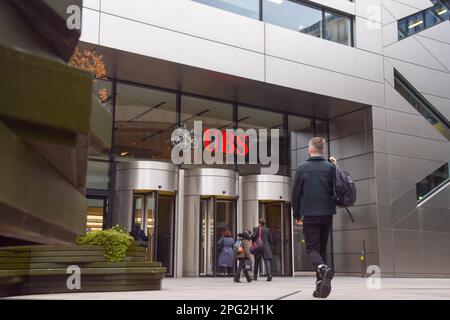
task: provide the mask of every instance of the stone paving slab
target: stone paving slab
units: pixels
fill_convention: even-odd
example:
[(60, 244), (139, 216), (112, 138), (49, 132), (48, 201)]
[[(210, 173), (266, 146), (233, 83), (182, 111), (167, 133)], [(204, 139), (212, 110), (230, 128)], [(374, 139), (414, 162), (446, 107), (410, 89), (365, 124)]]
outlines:
[[(15, 297), (11, 299), (50, 299), (75, 300), (84, 299), (93, 300), (102, 299), (125, 300), (212, 300), (220, 299), (229, 300), (247, 299), (258, 300), (272, 300), (276, 299), (289, 300), (308, 300), (313, 299), (312, 292), (315, 278), (311, 277), (296, 277), (294, 278), (274, 278), (272, 282), (267, 282), (263, 279), (250, 283), (243, 282), (239, 284), (233, 283), (232, 278), (167, 278), (163, 280), (163, 289), (158, 291), (113, 292), (105, 293), (82, 293), (60, 294), (49, 294)], [(431, 299), (450, 300), (450, 279), (440, 279), (380, 278), (381, 289), (368, 289), (367, 284), (367, 279), (348, 277), (336, 277), (333, 281), (333, 290), (328, 299), (333, 300), (381, 300), (385, 299), (404, 300), (426, 300)]]

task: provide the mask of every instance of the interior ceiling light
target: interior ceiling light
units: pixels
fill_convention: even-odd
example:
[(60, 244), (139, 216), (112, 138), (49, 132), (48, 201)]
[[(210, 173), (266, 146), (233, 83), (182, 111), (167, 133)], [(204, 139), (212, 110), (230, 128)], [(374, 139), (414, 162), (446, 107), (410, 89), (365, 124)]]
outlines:
[(443, 8), (442, 10), (438, 12), (438, 15), (442, 15), (448, 12), (448, 9)]
[(414, 28), (422, 24), (423, 24), (423, 20), (419, 20), (415, 22), (408, 27), (410, 29)]
[(128, 152), (122, 152), (121, 151), (120, 156), (124, 156), (128, 154)]

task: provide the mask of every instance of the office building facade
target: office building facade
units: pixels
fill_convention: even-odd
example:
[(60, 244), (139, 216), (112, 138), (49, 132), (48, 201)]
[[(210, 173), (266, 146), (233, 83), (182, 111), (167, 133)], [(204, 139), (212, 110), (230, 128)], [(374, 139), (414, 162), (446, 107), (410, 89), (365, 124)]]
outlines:
[[(97, 89), (106, 89), (110, 98), (103, 104), (113, 116), (112, 148), (90, 152), (87, 181), (88, 215), (87, 228), (91, 230), (118, 224), (128, 229), (138, 222), (149, 236), (153, 257), (167, 267), (169, 276), (219, 276), (221, 272), (217, 265), (217, 241), (226, 229), (234, 233), (255, 226), (259, 217), (265, 217), (273, 233), (274, 275), (289, 276), (312, 269), (306, 256), (302, 228), (292, 222), (290, 202), (291, 177), (297, 166), (307, 158), (308, 139), (320, 135), (327, 140), (326, 154), (338, 157), (340, 167), (350, 172), (356, 181), (358, 200), (351, 210), (355, 219), (353, 224), (341, 208), (335, 218), (328, 256), (337, 273), (360, 276), (371, 265), (379, 266), (382, 276), (447, 277), (450, 273), (450, 188), (449, 184), (450, 50), (449, 1), (333, 0), (296, 1), (280, 0), (90, 0), (83, 2), (83, 20), (80, 46), (102, 55), (106, 64), (108, 79), (96, 82)], [(196, 121), (202, 121), (203, 134), (213, 127), (223, 133), (227, 129), (279, 129), (279, 169), (273, 174), (265, 174), (264, 164), (174, 164), (171, 156), (173, 147), (172, 132), (178, 128), (194, 129)]]

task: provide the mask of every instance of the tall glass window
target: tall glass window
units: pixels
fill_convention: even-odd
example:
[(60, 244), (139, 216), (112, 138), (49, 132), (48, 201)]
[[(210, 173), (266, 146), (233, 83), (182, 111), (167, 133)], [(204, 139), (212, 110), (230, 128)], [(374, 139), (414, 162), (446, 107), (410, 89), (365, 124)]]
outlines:
[(259, 0), (193, 0), (193, 1), (201, 3), (241, 15), (256, 19), (259, 19), (260, 15), (260, 11)]
[(86, 184), (86, 188), (90, 189), (103, 190), (108, 190), (109, 182), (109, 163), (107, 160), (101, 161), (103, 160), (90, 159), (88, 162), (87, 173)]
[[(222, 157), (216, 158), (217, 162), (222, 161), (222, 163), (216, 163), (217, 166), (225, 165), (227, 152), (233, 154), (231, 145), (227, 145), (226, 134), (226, 129), (234, 129), (233, 114), (233, 105), (228, 103), (185, 95), (183, 95), (181, 99), (181, 122), (187, 129), (192, 130), (194, 127), (194, 121), (201, 121), (203, 133), (203, 141), (201, 141), (205, 150), (206, 148), (210, 148), (211, 154), (214, 157), (220, 153), (222, 153)], [(212, 130), (218, 130), (221, 134), (222, 140), (215, 142), (215, 137), (217, 136), (217, 132)]]
[(264, 0), (263, 21), (296, 31), (312, 35), (316, 37), (322, 37), (322, 10), (291, 1)]
[[(280, 157), (277, 159), (272, 158), (273, 161), (277, 161), (279, 165), (279, 169), (278, 174), (284, 175), (288, 175), (287, 163), (289, 151), (288, 151), (286, 143), (284, 143), (284, 121), (282, 113), (267, 111), (248, 107), (238, 106), (238, 128), (245, 130), (250, 129), (254, 129), (258, 132), (259, 129), (268, 129), (268, 144), (267, 149), (270, 154), (271, 147), (270, 143), (271, 139), (270, 134), (270, 129), (280, 129), (280, 138), (279, 143), (280, 147), (279, 152)], [(261, 164), (251, 164), (247, 161), (247, 164), (243, 165), (239, 165), (239, 171), (242, 175), (259, 174), (261, 173)]]
[(114, 130), (115, 134), (115, 152), (116, 156), (159, 160), (170, 160), (171, 148), (171, 134), (177, 123), (176, 112), (176, 94), (169, 92), (139, 87), (120, 83), (117, 86), (117, 97), (116, 102)]
[(352, 33), (351, 21), (349, 17), (333, 12), (325, 11), (325, 39), (346, 45), (351, 46), (351, 31)]
[(310, 139), (314, 137), (314, 120), (306, 118), (290, 115), (288, 118), (288, 122), (290, 139), (291, 161), (291, 174), (295, 173), (296, 168), (303, 162), (307, 159), (308, 155), (308, 144)]

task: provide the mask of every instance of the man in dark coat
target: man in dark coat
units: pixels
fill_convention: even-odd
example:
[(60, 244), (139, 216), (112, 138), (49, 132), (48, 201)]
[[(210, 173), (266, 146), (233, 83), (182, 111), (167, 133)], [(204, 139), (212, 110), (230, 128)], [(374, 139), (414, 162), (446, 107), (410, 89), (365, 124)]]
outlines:
[(263, 246), (261, 254), (255, 255), (254, 272), (254, 279), (256, 282), (258, 275), (260, 262), (263, 258), (267, 273), (267, 282), (272, 280), (271, 268), (272, 254), (271, 246), (273, 242), (270, 230), (266, 226), (266, 222), (264, 218), (260, 218), (259, 221), (259, 226), (253, 228), (252, 239), (253, 243), (254, 242), (258, 241), (259, 237), (261, 237), (261, 241)]
[(148, 242), (148, 238), (144, 231), (142, 230), (140, 225), (139, 223), (135, 223), (133, 226), (132, 230), (130, 233), (130, 234), (134, 239), (134, 240), (139, 242), (139, 245), (143, 247), (147, 247)]
[(314, 297), (326, 298), (331, 291), (331, 280), (333, 277), (333, 271), (326, 265), (326, 255), (328, 239), (332, 225), (332, 220), (333, 216), (336, 212), (336, 208), (333, 197), (333, 182), (335, 158), (331, 157), (330, 162), (323, 158), (323, 154), (325, 139), (317, 137), (310, 140), (309, 145), (309, 158), (297, 168), (293, 182), (292, 199), (293, 216), (298, 225), (303, 224), (303, 231), (305, 239), (307, 255), (316, 269), (316, 289), (313, 293)]

